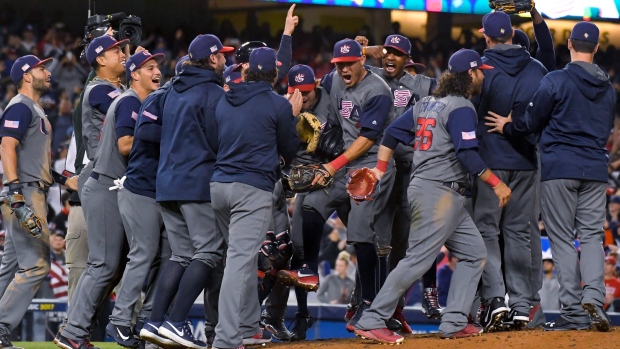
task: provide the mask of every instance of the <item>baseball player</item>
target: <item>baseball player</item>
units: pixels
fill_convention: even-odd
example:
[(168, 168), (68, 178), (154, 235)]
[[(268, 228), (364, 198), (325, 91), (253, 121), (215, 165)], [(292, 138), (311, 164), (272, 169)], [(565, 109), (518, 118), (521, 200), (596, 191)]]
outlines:
[(426, 66), (423, 64), (415, 62), (414, 61), (410, 59), (404, 66), (404, 70), (409, 74), (413, 76), (415, 76), (419, 74), (423, 74), (426, 70)]
[(351, 206), (348, 216), (347, 233), (347, 242), (354, 245), (358, 258), (358, 269), (361, 287), (362, 302), (347, 327), (351, 331), (354, 324), (376, 296), (376, 281), (375, 276), (378, 266), (378, 255), (375, 247), (377, 236), (380, 232), (372, 229), (377, 217), (383, 210), (393, 183), (394, 175), (393, 163), (391, 163), (384, 179), (373, 195), (373, 199), (359, 204), (352, 202), (346, 192), (346, 177), (342, 169), (346, 166), (357, 168), (373, 166), (378, 148), (377, 140), (381, 138), (386, 123), (389, 117), (393, 103), (390, 90), (384, 80), (364, 67), (366, 58), (362, 53), (362, 46), (354, 40), (347, 39), (337, 42), (334, 48), (332, 63), (336, 63), (336, 70), (323, 79), (322, 85), (329, 94), (333, 107), (337, 108), (338, 120), (342, 128), (346, 151), (339, 157), (323, 166), (335, 179), (328, 192), (320, 190), (309, 193), (304, 200), (302, 224), (304, 243), (304, 267), (291, 271), (281, 271), (283, 280), (290, 284), (307, 285), (311, 289), (316, 289), (318, 282), (318, 249), (321, 237), (315, 232), (322, 231), (324, 223), (334, 210), (346, 204)]
[(474, 50), (459, 50), (448, 61), (448, 72), (443, 75), (433, 96), (426, 97), (388, 126), (379, 151), (377, 164), (373, 171), (381, 180), (398, 143), (414, 144), (413, 163), (414, 167), (408, 190), (409, 201), (411, 209), (411, 228), (406, 256), (388, 276), (386, 281), (370, 308), (365, 312), (355, 327), (356, 335), (383, 343), (397, 344), (403, 341), (403, 337), (385, 328), (385, 321), (391, 317), (401, 295), (427, 270), (444, 244), (458, 259), (456, 269), (453, 274), (446, 307), (443, 311), (439, 330), (441, 338), (457, 338), (476, 335), (482, 332), (481, 328), (468, 323), (466, 316), (469, 312), (486, 257), (484, 242), (465, 207), (465, 197), (461, 195), (467, 185), (469, 174), (479, 177), (495, 190), (500, 201), (499, 205), (504, 206), (510, 197), (510, 189), (489, 170), (477, 153), (476, 126), (476, 114), (469, 97), (480, 92), (484, 76), (481, 70), (493, 68), (482, 63), (480, 56)]
[[(122, 346), (137, 349), (139, 342), (134, 336), (135, 331), (131, 328), (135, 305), (141, 293), (142, 287), (160, 248), (169, 255), (169, 246), (163, 246), (162, 227), (163, 223), (159, 207), (154, 198), (154, 188), (147, 186), (155, 182), (149, 178), (156, 166), (153, 161), (148, 162), (152, 157), (158, 158), (158, 148), (151, 143), (145, 145), (141, 139), (134, 137), (134, 131), (139, 115), (146, 117), (153, 116), (148, 111), (144, 115), (144, 109), (141, 102), (140, 109), (136, 115), (131, 114), (132, 120), (124, 125), (120, 119), (116, 121), (116, 136), (120, 142), (126, 136), (130, 137), (128, 146), (119, 150), (121, 155), (127, 158), (127, 174), (121, 178), (121, 185), (117, 187), (118, 207), (130, 249), (128, 256), (129, 260), (125, 268), (120, 287), (116, 293), (116, 303), (105, 331)], [(158, 66), (166, 57), (162, 54), (152, 55), (146, 51), (141, 51), (130, 57), (126, 64), (127, 76), (131, 89), (135, 91), (140, 102), (157, 89), (162, 75)], [(143, 311), (149, 309), (150, 303), (146, 309), (142, 308), (136, 323), (144, 323), (145, 315)], [(105, 126), (103, 132), (112, 131)], [(102, 140), (106, 139), (104, 134)]]
[[(118, 204), (118, 187), (123, 185), (121, 178), (126, 173), (127, 160), (132, 144), (136, 118), (140, 109), (142, 100), (156, 88), (153, 76), (158, 72), (130, 74), (142, 63), (142, 59), (151, 58), (149, 53), (141, 50), (129, 58), (126, 70), (131, 86), (109, 105), (98, 141), (97, 151), (93, 160), (94, 166), (89, 178), (82, 189), (81, 200), (89, 234), (89, 263), (81, 278), (75, 291), (74, 302), (69, 310), (67, 324), (55, 343), (62, 348), (80, 348), (86, 345), (89, 334), (89, 327), (101, 302), (108, 297), (111, 288), (115, 286), (118, 275), (123, 273), (128, 246)], [(118, 62), (119, 59), (125, 60), (125, 55), (121, 52), (117, 42), (105, 35), (107, 44), (114, 46), (116, 53), (110, 56)], [(132, 329), (115, 328), (119, 336), (129, 339), (133, 337)], [(101, 56), (96, 56), (92, 61), (99, 62)], [(100, 51), (104, 52), (106, 48), (102, 46)], [(107, 56), (100, 60), (105, 63)], [(95, 46), (94, 51), (96, 55), (98, 47)]]
[(4, 171), (3, 180), (4, 188), (2, 192), (3, 202), (1, 208), (5, 226), (17, 259), (18, 270), (0, 299), (0, 348), (14, 348), (9, 338), (10, 332), (18, 326), (40, 285), (48, 275), (50, 268), (50, 259), (49, 232), (46, 218), (47, 214), (46, 194), (48, 189), (54, 182), (50, 165), (50, 148), (52, 131), (51, 126), (43, 110), (37, 103), (40, 97), (51, 90), (50, 73), (44, 65), (52, 59), (41, 60), (32, 54), (17, 59), (11, 68), (10, 75), (13, 82), (17, 86), (18, 94), (10, 100), (0, 120), (0, 135), (1, 141), (0, 154)]
[[(412, 168), (413, 148), (409, 145), (400, 144), (397, 148), (394, 155), (396, 166), (395, 182), (386, 207), (386, 213), (379, 218), (378, 226), (385, 227), (392, 234), (382, 234), (384, 241), (379, 241), (379, 249), (381, 268), (380, 286), (384, 282), (388, 272), (394, 269), (400, 260), (405, 256), (410, 225), (409, 209), (406, 189), (408, 185)], [(411, 55), (411, 44), (408, 38), (401, 35), (395, 34), (387, 37), (382, 47), (365, 47), (366, 52), (379, 50), (382, 55), (381, 59), (382, 67), (369, 67), (372, 71), (384, 79), (392, 91), (394, 103), (390, 120), (394, 120), (422, 98), (430, 95), (437, 85), (437, 80), (421, 75), (412, 76), (406, 73), (404, 68)], [(423, 292), (422, 310), (428, 318), (437, 319), (441, 316), (441, 308), (439, 304), (436, 278), (437, 272), (436, 261), (422, 278)], [(412, 333), (402, 313), (404, 302), (404, 297), (395, 311), (394, 317), (402, 323), (401, 333)], [(365, 37), (359, 37), (355, 39), (364, 42)]]
[(240, 71), (235, 69), (236, 67), (237, 69), (237, 64), (233, 64), (225, 69), (223, 76), (224, 83), (223, 88), (227, 93), (230, 89), (232, 84), (235, 84), (240, 82), (244, 80)]
[[(534, 57), (542, 63), (549, 72), (555, 69), (556, 58), (555, 53), (555, 48), (552, 35), (546, 23), (541, 15), (535, 7), (533, 7), (531, 12), (534, 33), (537, 45), (538, 46)], [(530, 41), (526, 33), (516, 28), (514, 32), (513, 43), (523, 46), (529, 53), (530, 47)]]
[[(500, 329), (503, 322), (516, 328), (524, 328), (529, 321), (532, 293), (530, 286), (531, 273), (530, 220), (533, 215), (533, 204), (536, 200), (535, 184), (537, 168), (536, 148), (525, 140), (510, 140), (497, 133), (488, 133), (488, 127), (484, 125), (484, 119), (489, 109), (507, 115), (513, 109), (515, 114), (523, 115), (538, 83), (547, 73), (544, 66), (519, 45), (512, 44), (513, 30), (509, 15), (502, 12), (492, 12), (483, 18), (483, 30), (488, 49), (484, 53), (483, 62), (496, 68), (486, 72), (481, 94), (475, 103), (479, 120), (477, 131), (480, 155), (497, 176), (510, 187), (513, 193), (512, 199), (502, 210), (498, 206), (495, 194), (489, 186), (479, 180), (475, 181), (473, 193), (474, 220), (484, 239), (488, 255), (482, 276), (480, 295), (485, 308), (481, 322), (487, 332)], [(504, 276), (502, 272), (502, 261), (499, 240), (500, 231), (504, 242)], [(510, 312), (503, 299), (508, 292)]]
[[(151, 317), (144, 327), (153, 332), (157, 329), (157, 334), (189, 348), (206, 348), (206, 343), (196, 340), (186, 322), (189, 311), (196, 298), (205, 287), (211, 273), (223, 259), (220, 250), (224, 240), (215, 232), (214, 218), (208, 181), (212, 173), (215, 160), (215, 121), (213, 115), (215, 105), (225, 92), (220, 85), (225, 61), (224, 53), (231, 52), (235, 48), (224, 46), (214, 34), (198, 35), (189, 46), (189, 59), (182, 67), (181, 72), (165, 94), (163, 106), (160, 151), (167, 156), (160, 156), (156, 181), (156, 199), (161, 205), (163, 218), (172, 252), (172, 256), (161, 273), (156, 293), (158, 301), (154, 305)], [(176, 294), (176, 300), (165, 322), (164, 316)], [(146, 338), (160, 345), (155, 337)], [(143, 329), (141, 336), (146, 334)]]
[(217, 123), (217, 158), (211, 185), (212, 200), (218, 232), (228, 245), (222, 288), (228, 295), (219, 299), (219, 321), (215, 330), (214, 348), (230, 348), (243, 347), (243, 334), (240, 328), (242, 307), (248, 307), (260, 315), (257, 294), (247, 297), (244, 288), (256, 290), (256, 254), (272, 219), (272, 195), (279, 170), (279, 154), (287, 163), (294, 157), (299, 142), (292, 116), (298, 114), (301, 107), (301, 95), (298, 91), (291, 98), (291, 102), (273, 93), (272, 84), (277, 80), (277, 61), (275, 51), (269, 48), (257, 48), (252, 51), (243, 82), (236, 85), (218, 103), (215, 112)]
[[(541, 213), (549, 238), (560, 285), (561, 316), (543, 325), (544, 330), (586, 329), (591, 326), (600, 331), (608, 331), (611, 323), (603, 308), (605, 295), (604, 278), (604, 253), (601, 243), (603, 236), (602, 227), (605, 221), (605, 215), (608, 155), (605, 147), (614, 118), (614, 108), (617, 97), (607, 75), (591, 62), (598, 48), (599, 30), (595, 24), (588, 22), (580, 22), (573, 27), (568, 43), (572, 61), (564, 69), (552, 72), (542, 79), (524, 114), (509, 118), (502, 117), (490, 110), (487, 124), (491, 131), (503, 133), (510, 139), (530, 134), (540, 134), (541, 170)], [(580, 256), (574, 247), (574, 240), (578, 235), (580, 243)]]

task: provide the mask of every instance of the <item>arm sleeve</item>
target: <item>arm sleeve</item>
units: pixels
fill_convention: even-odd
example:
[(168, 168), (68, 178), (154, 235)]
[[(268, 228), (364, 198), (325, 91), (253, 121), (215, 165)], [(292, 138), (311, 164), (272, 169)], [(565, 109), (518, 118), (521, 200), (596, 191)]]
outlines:
[(136, 139), (158, 144), (161, 142), (161, 134), (162, 124), (159, 110), (158, 110), (156, 102), (152, 102), (145, 106), (144, 105), (139, 115), (134, 135)]
[(457, 157), (462, 165), (471, 175), (476, 176), (487, 167), (477, 152), (478, 144), (476, 137), (476, 126), (477, 116), (474, 110), (468, 107), (462, 107), (454, 110), (450, 113), (447, 125), (447, 129), (451, 137)]
[(539, 134), (549, 121), (555, 101), (555, 88), (552, 82), (545, 76), (541, 81), (537, 90), (534, 94), (522, 118), (516, 119), (512, 122), (504, 124), (503, 132), (506, 137), (513, 138), (520, 136), (525, 136), (532, 133)]
[(534, 57), (541, 62), (549, 72), (555, 70), (555, 61), (556, 61), (554, 45), (553, 38), (549, 29), (546, 23), (543, 18), (543, 22), (538, 24), (534, 24), (534, 33), (538, 48)]
[(89, 103), (91, 107), (96, 109), (100, 111), (101, 113), (106, 114), (110, 106), (116, 97), (118, 97), (121, 93), (121, 91), (110, 86), (106, 85), (99, 85), (94, 87), (91, 91), (89, 95)]
[(413, 115), (413, 108), (410, 108), (387, 127), (381, 144), (393, 150), (394, 150), (399, 142), (407, 145), (412, 144), (415, 139), (415, 129), (416, 131), (415, 121)]
[(282, 66), (278, 68), (278, 74), (277, 83), (281, 82), (287, 74), (290, 68), (292, 59), (292, 37), (288, 35), (282, 35), (279, 48), (277, 54), (277, 60), (282, 63)]
[(138, 115), (139, 110), (140, 112), (141, 103), (138, 98), (132, 97), (125, 97), (117, 104), (115, 112), (116, 119), (115, 120), (115, 128), (117, 139), (126, 136), (133, 136), (136, 122)]
[(361, 128), (365, 128), (381, 132), (384, 130), (387, 119), (391, 109), (392, 103), (391, 97), (387, 95), (377, 95), (370, 98), (363, 107), (361, 113), (359, 122)]
[(432, 94), (435, 90), (438, 84), (437, 80), (434, 78), (432, 78), (430, 84), (428, 95), (432, 95)]
[(323, 76), (323, 77), (321, 80), (321, 85), (329, 95), (331, 90), (333, 79), (333, 75), (336, 74), (336, 70), (335, 69), (331, 72)]
[(21, 142), (27, 131), (32, 120), (31, 110), (23, 103), (16, 103), (9, 107), (2, 116), (0, 127), (0, 138), (8, 136), (16, 139)]
[(277, 143), (278, 153), (285, 159), (285, 163), (289, 163), (295, 157), (299, 144), (299, 139), (296, 131), (296, 127), (292, 113), (292, 107), (290, 103), (287, 102), (282, 104), (278, 112), (277, 129)]

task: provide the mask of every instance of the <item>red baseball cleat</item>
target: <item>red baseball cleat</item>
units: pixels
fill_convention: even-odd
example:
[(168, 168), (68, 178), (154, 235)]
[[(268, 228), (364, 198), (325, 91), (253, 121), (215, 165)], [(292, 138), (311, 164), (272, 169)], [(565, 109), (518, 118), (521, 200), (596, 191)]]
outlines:
[(397, 307), (392, 317), (394, 319), (398, 320), (401, 324), (401, 328), (399, 332), (403, 334), (413, 334), (412, 330), (406, 321), (406, 320), (403, 313), (403, 308), (401, 307)]
[(362, 338), (376, 341), (380, 343), (387, 344), (399, 344), (404, 341), (404, 337), (393, 332), (386, 328), (375, 329), (371, 330), (364, 330), (356, 328), (354, 331), (355, 335)]
[(470, 337), (479, 335), (483, 332), (483, 328), (472, 324), (467, 324), (466, 327), (459, 331), (450, 335), (441, 334), (441, 338), (446, 339), (454, 339)]

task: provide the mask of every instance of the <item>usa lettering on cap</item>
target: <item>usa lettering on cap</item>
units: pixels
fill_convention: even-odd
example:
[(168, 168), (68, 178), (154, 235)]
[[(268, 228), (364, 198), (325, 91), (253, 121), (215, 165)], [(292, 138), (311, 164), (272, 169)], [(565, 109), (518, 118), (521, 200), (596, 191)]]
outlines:
[(400, 38), (395, 36), (396, 37), (392, 37), (390, 41), (393, 43), (400, 43)]
[(343, 45), (340, 50), (341, 53), (348, 53), (350, 49), (351, 48), (347, 45)]
[(21, 69), (23, 70), (21, 71), (25, 71), (24, 72), (30, 68), (30, 65), (26, 63), (26, 64), (23, 65)]
[(305, 78), (304, 74), (300, 74), (302, 73), (299, 74), (295, 76), (295, 81), (299, 83), (304, 81), (304, 76)]

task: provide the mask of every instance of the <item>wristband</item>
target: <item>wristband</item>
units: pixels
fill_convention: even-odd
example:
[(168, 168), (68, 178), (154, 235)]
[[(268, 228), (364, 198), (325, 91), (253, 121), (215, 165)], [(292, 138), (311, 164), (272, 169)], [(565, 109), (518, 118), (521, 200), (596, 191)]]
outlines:
[(382, 172), (386, 172), (388, 166), (388, 162), (387, 161), (379, 160), (378, 161), (376, 165), (376, 168)]
[(497, 187), (499, 185), (501, 181), (495, 174), (491, 173), (491, 175), (484, 181), (488, 184), (493, 188)]
[(348, 160), (344, 155), (341, 155), (332, 161), (331, 160), (330, 165), (335, 169), (333, 170), (337, 171), (348, 164), (349, 161)]
[(366, 47), (362, 47), (362, 54), (365, 55), (366, 55)]

